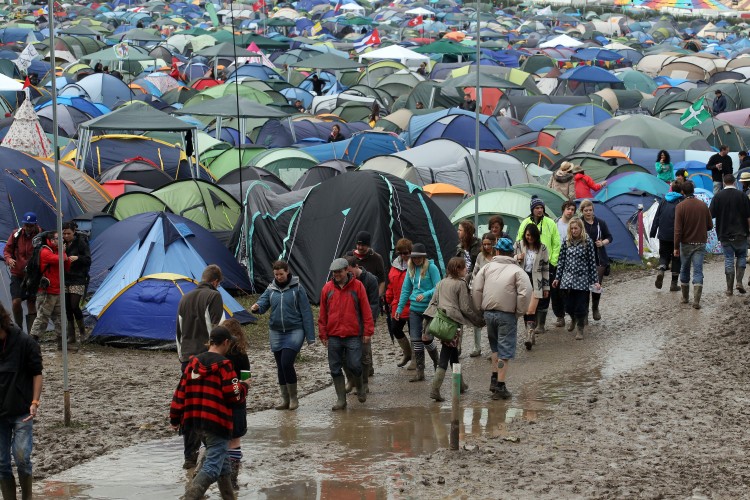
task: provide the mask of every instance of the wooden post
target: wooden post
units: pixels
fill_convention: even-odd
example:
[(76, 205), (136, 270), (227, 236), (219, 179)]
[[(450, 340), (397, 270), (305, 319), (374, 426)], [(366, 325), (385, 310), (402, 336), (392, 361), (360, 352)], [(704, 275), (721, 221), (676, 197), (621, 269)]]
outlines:
[(449, 441), (450, 439), (450, 450), (459, 450), (459, 422), (461, 412), (460, 407), (461, 370), (461, 365), (457, 363), (453, 364), (452, 387), (452, 400), (451, 423)]

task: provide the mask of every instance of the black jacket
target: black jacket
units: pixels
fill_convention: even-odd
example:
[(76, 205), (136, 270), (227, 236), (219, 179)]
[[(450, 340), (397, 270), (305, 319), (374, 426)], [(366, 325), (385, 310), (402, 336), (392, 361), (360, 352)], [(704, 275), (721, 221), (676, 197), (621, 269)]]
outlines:
[[(713, 182), (723, 182), (723, 175), (733, 173), (733, 163), (730, 155), (722, 156), (718, 153), (717, 154), (712, 155), (707, 164), (707, 167), (711, 172)], [(720, 163), (722, 166), (721, 170), (708, 168)]]
[(352, 250), (346, 253), (346, 256), (354, 256), (358, 258), (358, 265), (369, 272), (375, 275), (379, 284), (385, 282), (386, 276), (385, 268), (383, 258), (370, 247), (366, 255), (362, 256), (356, 253), (356, 251)]
[(658, 237), (659, 240), (670, 241), (674, 241), (674, 231), (675, 213), (677, 205), (684, 199), (684, 195), (677, 197), (669, 197), (664, 199), (660, 202), (651, 227), (650, 233), (650, 237)]
[(746, 195), (736, 188), (725, 188), (714, 196), (709, 207), (712, 215), (716, 220), (716, 230), (718, 238), (720, 242), (729, 241), (744, 241), (748, 235), (748, 218), (750, 218), (750, 201)]
[(358, 279), (363, 285), (367, 294), (369, 304), (372, 314), (373, 320), (375, 321), (379, 314), (380, 303), (379, 296), (378, 280), (374, 274), (369, 272), (362, 267), (361, 270), (362, 271)]
[(77, 233), (71, 242), (67, 244), (66, 251), (66, 255), (71, 256), (78, 256), (78, 260), (72, 263), (68, 272), (65, 273), (65, 277), (66, 285), (84, 285), (88, 282), (88, 277), (91, 264), (91, 258), (90, 247), (86, 235), (81, 233)]
[(24, 334), (16, 325), (11, 325), (7, 334), (0, 356), (0, 417), (13, 417), (28, 414), (33, 396), (33, 377), (42, 374), (43, 369), (41, 352), (38, 344), (31, 336)]
[(594, 247), (597, 266), (605, 266), (609, 265), (609, 259), (605, 246), (597, 247), (596, 248), (595, 241), (607, 239), (610, 243), (613, 241), (613, 237), (610, 232), (606, 223), (602, 220), (595, 217), (593, 223), (589, 224), (582, 218), (585, 229), (588, 236), (594, 243)]

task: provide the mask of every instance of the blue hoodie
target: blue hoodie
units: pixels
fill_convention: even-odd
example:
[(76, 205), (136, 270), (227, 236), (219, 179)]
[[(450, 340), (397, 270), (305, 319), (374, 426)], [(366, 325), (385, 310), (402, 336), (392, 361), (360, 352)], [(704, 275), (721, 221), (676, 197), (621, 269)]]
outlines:
[(674, 224), (676, 207), (684, 198), (683, 194), (669, 191), (665, 196), (665, 199), (661, 201), (655, 214), (649, 234), (652, 238), (657, 237), (658, 230), (658, 240), (670, 241), (674, 241)]
[[(421, 269), (417, 270), (410, 264), (404, 280), (396, 312), (399, 318), (408, 301), (410, 304), (410, 310), (421, 315), (426, 310), (434, 293), (434, 290), (441, 278), (439, 270), (432, 261), (428, 259), (428, 269), (423, 277), (421, 273)], [(416, 297), (421, 294), (424, 298), (420, 301), (416, 301)]]
[(284, 333), (302, 329), (308, 342), (311, 343), (315, 341), (315, 331), (313, 315), (306, 291), (299, 281), (298, 277), (292, 276), (288, 284), (283, 288), (279, 288), (275, 280), (271, 282), (267, 288), (258, 300), (257, 304), (260, 308), (258, 312), (262, 314), (271, 309), (269, 324), (270, 329), (279, 332)]

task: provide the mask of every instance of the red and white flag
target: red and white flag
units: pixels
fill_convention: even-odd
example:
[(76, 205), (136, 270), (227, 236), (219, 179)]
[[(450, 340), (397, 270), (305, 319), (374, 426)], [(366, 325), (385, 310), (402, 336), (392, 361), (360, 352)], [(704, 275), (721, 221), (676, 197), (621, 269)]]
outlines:
[(364, 51), (367, 47), (380, 44), (381, 40), (377, 29), (374, 29), (370, 35), (366, 36), (361, 40), (354, 43), (354, 48), (357, 53)]
[(334, 12), (338, 13), (340, 10), (342, 6), (342, 0), (338, 0), (334, 8)]
[(253, 4), (251, 9), (255, 12), (257, 12), (263, 10), (265, 6), (265, 1), (263, 0), (259, 0)]
[(410, 20), (407, 24), (411, 27), (417, 26), (423, 24), (423, 17), (420, 15)]

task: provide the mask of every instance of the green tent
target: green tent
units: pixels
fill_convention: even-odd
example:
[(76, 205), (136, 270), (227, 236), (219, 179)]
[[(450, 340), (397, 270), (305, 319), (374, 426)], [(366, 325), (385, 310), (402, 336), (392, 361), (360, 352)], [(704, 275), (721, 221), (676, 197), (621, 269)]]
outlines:
[(202, 154), (202, 159), (204, 163), (215, 178), (219, 179), (228, 173), (237, 169), (240, 165), (245, 166), (249, 165), (252, 159), (259, 154), (267, 150), (263, 147), (245, 147), (241, 148), (241, 162), (238, 148), (228, 147), (226, 143), (220, 143), (222, 144), (209, 150)]
[[(505, 231), (514, 237), (517, 233), (520, 226), (520, 222), (530, 214), (530, 208), (531, 195), (522, 191), (516, 191), (512, 189), (492, 189), (479, 193), (479, 226), (477, 234), (482, 234), (488, 231), (488, 220), (495, 215), (502, 215), (505, 223)], [(449, 218), (455, 226), (462, 220), (474, 220), (475, 206), (474, 196), (465, 199), (454, 211)]]
[(261, 57), (259, 53), (248, 51), (247, 49), (235, 46), (227, 41), (213, 46), (204, 48), (195, 54), (209, 58), (219, 57), (228, 58), (241, 57), (245, 58), (250, 57), (254, 57), (258, 58)]
[(319, 163), (317, 159), (306, 152), (293, 148), (278, 148), (270, 150), (266, 150), (257, 155), (250, 161), (249, 165), (258, 167), (271, 172), (281, 179), (288, 186), (293, 186), (297, 181), (305, 172)]
[(232, 196), (219, 186), (199, 179), (185, 179), (172, 182), (153, 192), (151, 194), (164, 202), (171, 211), (193, 221), (210, 230), (232, 231), (240, 216), (240, 205)]
[(460, 56), (468, 56), (476, 54), (476, 49), (447, 39), (441, 39), (437, 41), (414, 49), (415, 52), (423, 54), (436, 54)]
[(295, 68), (316, 69), (337, 70), (354, 69), (364, 67), (365, 65), (352, 60), (329, 53), (325, 53), (320, 55), (311, 57), (298, 62), (292, 63), (287, 66)]
[(102, 211), (111, 215), (119, 220), (123, 220), (134, 215), (149, 212), (159, 212), (168, 210), (165, 203), (151, 194), (143, 192), (129, 192), (121, 195), (113, 199)]

